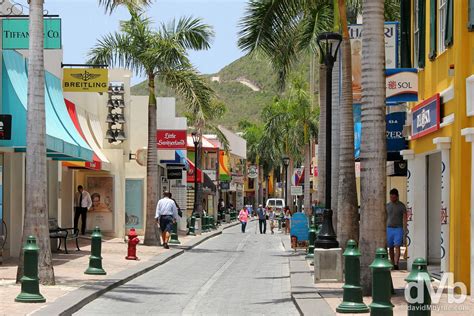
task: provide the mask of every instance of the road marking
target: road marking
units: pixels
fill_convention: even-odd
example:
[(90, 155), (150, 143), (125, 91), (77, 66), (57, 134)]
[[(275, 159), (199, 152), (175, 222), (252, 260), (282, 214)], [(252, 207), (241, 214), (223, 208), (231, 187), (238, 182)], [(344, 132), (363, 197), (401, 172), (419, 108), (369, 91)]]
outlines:
[(202, 302), (204, 297), (213, 285), (232, 264), (236, 260), (240, 254), (239, 253), (244, 247), (248, 239), (251, 235), (248, 234), (239, 244), (237, 248), (235, 253), (231, 256), (221, 268), (214, 273), (211, 277), (201, 288), (193, 297), (189, 303), (185, 307), (181, 315), (194, 315), (198, 304)]

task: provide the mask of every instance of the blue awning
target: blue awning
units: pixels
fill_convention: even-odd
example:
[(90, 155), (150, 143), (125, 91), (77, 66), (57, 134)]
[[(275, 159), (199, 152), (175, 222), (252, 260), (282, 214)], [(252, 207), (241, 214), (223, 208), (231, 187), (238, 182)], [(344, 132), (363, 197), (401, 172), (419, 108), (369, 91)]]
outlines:
[(173, 160), (160, 160), (160, 163), (170, 165), (181, 165), (186, 169), (187, 169), (189, 168), (189, 164), (188, 164), (186, 155), (183, 150), (175, 150), (175, 159)]
[[(63, 116), (62, 107), (67, 115), (66, 107), (63, 98), (61, 104), (58, 99), (59, 95), (62, 95), (60, 81), (50, 73), (46, 71), (45, 98), (46, 134), (46, 146), (49, 157), (60, 160), (76, 160), (91, 161), (93, 153), (89, 146), (83, 141), (79, 141), (80, 136), (75, 129), (69, 129), (69, 124), (73, 124), (69, 116)], [(18, 151), (24, 151), (26, 147), (27, 115), (27, 94), (28, 80), (26, 64), (26, 60), (19, 53), (10, 50), (8, 51), (3, 51), (2, 76), (2, 114), (12, 114), (12, 139), (8, 141), (0, 141), (0, 147), (11, 147)]]

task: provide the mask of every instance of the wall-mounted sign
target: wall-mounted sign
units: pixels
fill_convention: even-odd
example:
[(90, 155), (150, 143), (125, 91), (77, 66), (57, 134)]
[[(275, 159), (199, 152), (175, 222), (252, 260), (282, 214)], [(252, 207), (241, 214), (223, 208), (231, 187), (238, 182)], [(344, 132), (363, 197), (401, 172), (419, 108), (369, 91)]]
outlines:
[(183, 169), (181, 168), (175, 168), (177, 167), (172, 168), (168, 167), (167, 170), (167, 179), (170, 180), (182, 180), (183, 176)]
[(230, 189), (230, 182), (226, 181), (222, 181), (224, 182), (220, 182), (220, 190), (225, 191)]
[(253, 179), (254, 179), (258, 177), (258, 170), (257, 166), (253, 165), (250, 165), (248, 168), (248, 172), (247, 174), (248, 178)]
[(0, 115), (0, 140), (11, 140), (12, 120), (12, 115), (10, 115), (2, 114), (4, 115)]
[(387, 114), (386, 119), (386, 126), (387, 148), (387, 152), (395, 152), (399, 153), (402, 149), (403, 150), (407, 148), (407, 142), (403, 134), (403, 126), (405, 125), (406, 117), (406, 112), (395, 112)]
[(436, 93), (436, 95), (426, 100), (418, 105), (412, 109), (412, 115), (413, 119), (412, 126), (412, 133), (411, 138), (416, 139), (436, 131), (440, 129), (440, 95)]
[(418, 101), (418, 80), (417, 69), (407, 68), (401, 68), (397, 69), (386, 69), (386, 102), (389, 103), (410, 102), (414, 102)]
[(186, 149), (186, 144), (187, 146), (186, 139), (187, 139), (186, 130), (157, 130), (157, 149), (167, 149), (171, 150), (180, 149)]
[(104, 93), (108, 91), (108, 69), (104, 68), (65, 68), (63, 71), (63, 92), (99, 92)]
[[(6, 50), (9, 49), (29, 49), (29, 19), (25, 18), (7, 18), (2, 20), (2, 49)], [(61, 19), (57, 18), (46, 18), (44, 21), (44, 49), (61, 49)]]
[(407, 176), (407, 162), (403, 160), (398, 160), (400, 161), (391, 161), (387, 163), (387, 176)]
[(291, 195), (295, 196), (299, 196), (303, 195), (303, 186), (291, 186), (290, 190), (291, 194)]

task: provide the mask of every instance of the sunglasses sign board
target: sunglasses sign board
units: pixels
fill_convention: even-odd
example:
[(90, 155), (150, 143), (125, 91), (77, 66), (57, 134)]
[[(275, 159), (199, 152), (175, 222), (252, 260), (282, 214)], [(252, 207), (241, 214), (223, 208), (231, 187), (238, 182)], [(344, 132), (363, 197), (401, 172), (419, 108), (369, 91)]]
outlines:
[[(2, 49), (7, 50), (11, 50), (15, 49), (19, 50), (24, 49), (29, 49), (29, 19), (25, 18), (8, 18), (2, 20)], [(62, 44), (61, 39), (61, 19), (57, 18), (46, 18), (44, 21), (44, 49), (61, 49)]]

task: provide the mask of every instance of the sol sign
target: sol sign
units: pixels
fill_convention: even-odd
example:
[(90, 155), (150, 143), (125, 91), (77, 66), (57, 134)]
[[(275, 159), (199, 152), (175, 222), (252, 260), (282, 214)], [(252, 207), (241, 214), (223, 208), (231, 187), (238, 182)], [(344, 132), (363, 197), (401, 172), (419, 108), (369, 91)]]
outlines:
[(108, 70), (104, 68), (65, 68), (63, 71), (63, 92), (99, 92), (103, 93), (107, 92), (108, 88)]
[(160, 149), (171, 150), (182, 149), (186, 149), (187, 141), (186, 143), (187, 137), (186, 130), (157, 130), (157, 148)]
[[(17, 49), (29, 49), (29, 19), (21, 18), (9, 18), (2, 20), (2, 49), (6, 50)], [(49, 18), (44, 20), (44, 49), (61, 49), (61, 19), (57, 18)]]
[(408, 68), (401, 68), (397, 69), (386, 69), (386, 99), (387, 103), (410, 102), (414, 102), (418, 101), (418, 75), (416, 69)]

